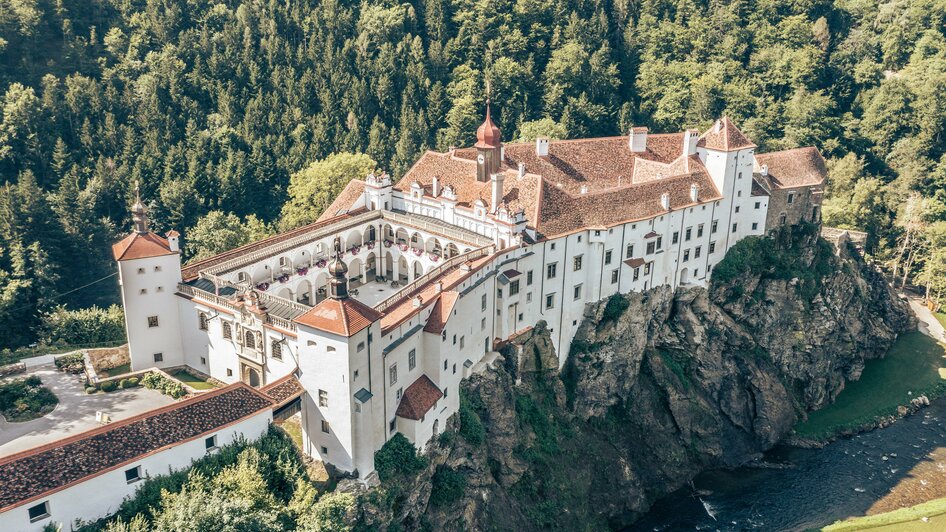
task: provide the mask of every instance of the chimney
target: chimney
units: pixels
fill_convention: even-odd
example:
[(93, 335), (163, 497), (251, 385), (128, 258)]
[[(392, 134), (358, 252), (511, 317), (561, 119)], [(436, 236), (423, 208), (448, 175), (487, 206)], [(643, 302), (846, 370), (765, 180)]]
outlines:
[(588, 189), (587, 185), (582, 185), (580, 189), (580, 193), (583, 195), (588, 193)]
[(689, 156), (697, 154), (697, 145), (699, 134), (698, 130), (689, 129), (685, 131), (683, 139), (683, 156)]
[(441, 191), (440, 186), (439, 179), (436, 175), (432, 179), (432, 193), (433, 197), (439, 197)]
[(166, 235), (169, 245), (171, 252), (179, 252), (180, 250), (179, 242), (180, 234), (175, 230), (170, 230)]
[(435, 293), (441, 293), (443, 290), (443, 282), (441, 281), (437, 281), (434, 286), (435, 286)]
[(542, 157), (547, 157), (549, 153), (549, 144), (550, 142), (548, 137), (538, 137), (536, 140), (536, 152), (537, 156)]
[(525, 176), (526, 171), (525, 170), (525, 164), (521, 162), (518, 165), (518, 178), (521, 179)]
[(422, 297), (418, 295), (418, 296), (414, 297), (412, 301), (413, 307), (416, 308), (420, 308), (422, 305), (423, 301)]
[(699, 201), (699, 187), (698, 185), (694, 183), (695, 184), (691, 184), (690, 191), (690, 197), (691, 201), (695, 203)]
[(670, 197), (669, 193), (663, 193), (661, 196), (661, 205), (663, 209), (669, 211), (670, 209)]
[(490, 206), (491, 212), (496, 212), (503, 198), (503, 185), (504, 177), (502, 173), (496, 173), (491, 176), (491, 202)]
[(632, 152), (639, 153), (646, 151), (648, 128), (644, 127), (632, 127), (629, 136), (629, 147)]
[(760, 174), (763, 176), (768, 176), (768, 167), (766, 164), (762, 164), (764, 165), (761, 165)]

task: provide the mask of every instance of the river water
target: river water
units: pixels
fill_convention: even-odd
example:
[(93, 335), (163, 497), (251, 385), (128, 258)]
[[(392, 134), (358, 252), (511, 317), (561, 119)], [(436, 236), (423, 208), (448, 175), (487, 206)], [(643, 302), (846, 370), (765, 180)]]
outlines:
[(708, 472), (694, 479), (693, 488), (686, 488), (657, 501), (649, 513), (629, 530), (654, 531), (685, 530), (803, 530), (822, 526), (847, 517), (864, 515), (872, 507), (885, 511), (946, 496), (946, 401), (940, 400), (923, 410), (888, 427), (837, 441), (821, 449), (814, 450), (783, 447), (774, 449), (766, 455), (766, 462), (787, 466), (783, 469), (740, 468), (735, 470)]

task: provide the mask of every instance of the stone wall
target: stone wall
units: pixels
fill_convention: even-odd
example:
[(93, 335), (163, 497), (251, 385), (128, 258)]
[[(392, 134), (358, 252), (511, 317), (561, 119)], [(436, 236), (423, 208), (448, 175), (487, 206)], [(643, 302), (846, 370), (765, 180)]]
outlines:
[(127, 344), (122, 346), (111, 348), (90, 349), (86, 351), (88, 359), (94, 371), (98, 374), (102, 374), (106, 371), (130, 363), (130, 359)]
[[(805, 221), (820, 222), (821, 214), (821, 200), (823, 195), (821, 187), (804, 187), (781, 189), (773, 188), (770, 194), (767, 213), (766, 227), (770, 230), (786, 225), (793, 225)], [(794, 195), (792, 203), (788, 203), (789, 194)], [(781, 214), (785, 214), (785, 223), (781, 221)], [(813, 213), (814, 207), (817, 207), (817, 212)], [(812, 220), (814, 214), (816, 219)]]

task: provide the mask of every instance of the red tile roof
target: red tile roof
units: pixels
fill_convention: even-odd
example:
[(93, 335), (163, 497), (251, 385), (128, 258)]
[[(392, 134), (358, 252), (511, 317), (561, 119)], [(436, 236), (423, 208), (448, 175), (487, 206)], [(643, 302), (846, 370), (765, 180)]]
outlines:
[(167, 240), (151, 232), (145, 233), (140, 233), (134, 232), (112, 246), (113, 256), (116, 261), (139, 259), (174, 254)]
[(722, 151), (734, 151), (744, 149), (758, 147), (744, 135), (732, 122), (728, 117), (724, 117), (716, 122), (712, 127), (700, 137), (697, 145), (704, 148)]
[(363, 195), (365, 187), (365, 181), (356, 179), (352, 179), (345, 187), (328, 208), (321, 214), (317, 220), (319, 222), (330, 219), (339, 215), (347, 213), (359, 198)]
[(756, 166), (767, 165), (768, 181), (776, 188), (789, 188), (820, 185), (824, 183), (827, 177), (827, 170), (825, 161), (817, 148), (813, 147), (800, 148), (756, 155)]
[(343, 336), (350, 337), (369, 326), (374, 322), (381, 319), (382, 314), (376, 310), (353, 298), (340, 299), (327, 298), (314, 307), (296, 318), (294, 322), (320, 330)]
[(298, 380), (294, 374), (291, 373), (261, 388), (260, 391), (272, 399), (274, 403), (274, 408), (280, 407), (286, 404), (305, 393), (305, 389)]
[(45, 445), (0, 459), (0, 512), (21, 505), (135, 461), (143, 457), (211, 433), (272, 408), (274, 404), (268, 397), (242, 383), (236, 383), (226, 387)]
[(443, 397), (443, 393), (426, 375), (422, 375), (406, 389), (396, 410), (396, 415), (405, 419), (420, 420), (436, 403), (439, 399)]
[(436, 334), (440, 334), (444, 329), (448, 320), (459, 297), (458, 293), (454, 291), (446, 291), (439, 294), (423, 331)]

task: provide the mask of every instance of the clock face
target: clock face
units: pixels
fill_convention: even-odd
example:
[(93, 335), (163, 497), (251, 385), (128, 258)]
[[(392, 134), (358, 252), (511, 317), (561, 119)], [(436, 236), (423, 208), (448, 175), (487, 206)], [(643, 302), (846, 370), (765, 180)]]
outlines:
[(480, 164), (484, 163), (485, 159), (484, 155), (483, 154), (479, 154), (477, 159)]

